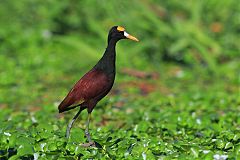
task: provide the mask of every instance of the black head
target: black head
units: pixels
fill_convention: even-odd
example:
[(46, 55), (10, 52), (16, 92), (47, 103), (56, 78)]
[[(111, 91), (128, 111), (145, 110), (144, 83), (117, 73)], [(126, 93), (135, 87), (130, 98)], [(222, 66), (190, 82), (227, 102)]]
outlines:
[(117, 41), (123, 39), (130, 39), (135, 41), (139, 41), (137, 38), (131, 35), (126, 32), (124, 27), (119, 26), (115, 26), (111, 28), (108, 35), (108, 42), (112, 39), (113, 39)]

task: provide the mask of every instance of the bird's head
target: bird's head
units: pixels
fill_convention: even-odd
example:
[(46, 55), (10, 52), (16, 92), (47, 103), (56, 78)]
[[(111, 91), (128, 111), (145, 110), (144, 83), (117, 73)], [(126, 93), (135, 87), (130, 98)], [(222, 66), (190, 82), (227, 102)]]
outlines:
[(118, 41), (118, 40), (125, 39), (129, 39), (134, 41), (138, 41), (136, 42), (140, 41), (135, 37), (127, 33), (124, 27), (120, 26), (115, 26), (111, 28), (109, 32), (108, 38), (108, 42), (112, 39), (114, 39)]

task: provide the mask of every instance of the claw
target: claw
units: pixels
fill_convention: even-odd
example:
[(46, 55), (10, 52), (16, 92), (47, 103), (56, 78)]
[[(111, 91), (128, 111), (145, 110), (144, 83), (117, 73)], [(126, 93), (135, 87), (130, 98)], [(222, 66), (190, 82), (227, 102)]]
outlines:
[(96, 147), (95, 143), (96, 142), (92, 141), (88, 143), (81, 144), (82, 147), (87, 147), (85, 148), (90, 147)]

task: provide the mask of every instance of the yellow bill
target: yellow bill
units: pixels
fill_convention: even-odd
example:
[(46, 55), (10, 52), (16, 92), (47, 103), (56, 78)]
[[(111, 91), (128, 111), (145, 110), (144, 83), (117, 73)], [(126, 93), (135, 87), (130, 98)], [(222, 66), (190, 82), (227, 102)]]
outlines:
[(125, 37), (134, 41), (138, 41), (136, 42), (140, 41), (135, 37), (129, 34), (125, 31), (124, 30), (124, 35)]

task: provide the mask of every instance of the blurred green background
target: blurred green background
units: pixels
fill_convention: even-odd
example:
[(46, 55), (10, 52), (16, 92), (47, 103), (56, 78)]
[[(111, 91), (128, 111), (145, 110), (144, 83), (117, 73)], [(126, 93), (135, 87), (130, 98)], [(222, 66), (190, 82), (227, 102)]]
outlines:
[[(161, 69), (162, 65), (174, 64), (192, 71), (203, 70), (211, 76), (214, 74), (222, 75), (221, 79), (226, 78), (226, 83), (230, 83), (229, 79), (237, 79), (238, 73), (240, 49), (239, 41), (240, 33), (240, 9), (238, 1), (234, 0), (205, 0), (197, 2), (190, 0), (183, 2), (175, 0), (167, 1), (141, 0), (143, 1), (107, 1), (103, 0), (93, 1), (61, 0), (63, 1), (51, 0), (44, 1), (38, 0), (33, 1), (29, 0), (14, 1), (2, 0), (0, 7), (0, 65), (1, 104), (9, 104), (14, 106), (35, 104), (40, 105), (49, 96), (53, 96), (48, 104), (60, 99), (63, 95), (61, 90), (63, 86), (70, 88), (71, 82), (75, 82), (83, 73), (92, 67), (101, 56), (105, 49), (108, 30), (115, 25), (124, 25), (128, 32), (134, 35), (140, 39), (141, 43), (135, 43), (127, 41), (121, 41), (117, 47), (117, 65), (118, 71), (125, 67), (133, 68), (138, 70), (157, 71), (164, 77), (167, 73)], [(201, 80), (201, 74), (197, 77)]]
[[(56, 117), (58, 113), (57, 106), (75, 82), (99, 60), (105, 50), (107, 43), (107, 35), (110, 28), (116, 25), (124, 26), (129, 33), (137, 37), (141, 41), (137, 43), (123, 39), (117, 45), (117, 73), (116, 82), (110, 96), (102, 101), (93, 113), (96, 119), (92, 126), (96, 133), (96, 126), (106, 127), (98, 121), (104, 121), (108, 117), (107, 123), (113, 124), (108, 128), (115, 130), (114, 126), (124, 123), (129, 130), (139, 123), (146, 127), (142, 130), (149, 134), (150, 139), (157, 136), (147, 131), (148, 127), (159, 128), (153, 133), (162, 133), (161, 138), (164, 143), (175, 144), (176, 140), (164, 139), (180, 132), (172, 126), (185, 127), (190, 123), (188, 118), (197, 113), (190, 121), (194, 121), (198, 117), (206, 120), (203, 127), (209, 133), (202, 139), (215, 138), (222, 135), (222, 131), (230, 130), (232, 134), (239, 132), (240, 128), (239, 123), (240, 102), (239, 95), (240, 71), (240, 4), (238, 0), (203, 0), (199, 1), (191, 0), (182, 1), (176, 0), (135, 0), (129, 1), (81, 0), (1, 0), (0, 5), (0, 109), (4, 111), (1, 117), (6, 123), (1, 131), (12, 132), (8, 125), (9, 116), (22, 116), (23, 124), (13, 123), (12, 128), (14, 133), (15, 125), (22, 129), (24, 133), (31, 137), (27, 131), (30, 123), (24, 121), (30, 116), (26, 111), (36, 112), (41, 115), (38, 121), (45, 120), (48, 113), (49, 123), (60, 126), (65, 125), (74, 113), (66, 113), (67, 117), (59, 122)], [(232, 146), (230, 151), (226, 139), (221, 137), (224, 145), (217, 143), (211, 147), (224, 154), (226, 150), (232, 153), (232, 157), (240, 153), (239, 139), (231, 140)], [(176, 150), (168, 148), (177, 154), (191, 154), (196, 158), (195, 150), (178, 148), (179, 143)], [(155, 154), (154, 149), (148, 148), (151, 152), (146, 152), (147, 156), (163, 154), (169, 155), (168, 150)], [(183, 133), (183, 137), (178, 139), (185, 145), (189, 141)], [(102, 135), (93, 139), (102, 139), (109, 130), (105, 128)], [(209, 142), (199, 142), (198, 146), (208, 146)], [(214, 127), (213, 131), (209, 131), (219, 120), (219, 128)], [(191, 131), (196, 130), (200, 132), (202, 128), (192, 128), (188, 126)], [(150, 122), (151, 118), (161, 122), (158, 127), (154, 120)], [(150, 118), (149, 122), (143, 118), (147, 114)], [(61, 129), (60, 137), (64, 135), (64, 129)], [(180, 116), (183, 120), (177, 121), (176, 116)], [(116, 117), (117, 121), (111, 120), (111, 116)], [(144, 152), (139, 153), (134, 153), (141, 157)], [(2, 141), (2, 147), (8, 144)], [(143, 138), (148, 136), (144, 134), (139, 139)], [(125, 113), (132, 116), (125, 117)], [(155, 115), (156, 111), (160, 115)]]

